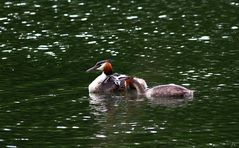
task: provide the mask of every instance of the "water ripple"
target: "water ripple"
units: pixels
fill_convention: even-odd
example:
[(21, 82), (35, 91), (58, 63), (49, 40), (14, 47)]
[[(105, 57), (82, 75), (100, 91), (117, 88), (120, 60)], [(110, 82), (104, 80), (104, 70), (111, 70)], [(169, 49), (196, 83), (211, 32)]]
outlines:
[[(148, 146), (171, 147), (176, 146), (187, 147), (199, 145), (203, 147), (212, 146), (219, 146), (229, 147), (237, 141), (238, 109), (237, 90), (239, 86), (237, 80), (238, 68), (238, 44), (237, 39), (238, 27), (238, 1), (227, 2), (191, 1), (159, 1), (152, 3), (138, 1), (122, 2), (97, 2), (89, 1), (79, 2), (70, 0), (66, 1), (53, 0), (44, 3), (39, 1), (4, 1), (0, 17), (0, 32), (3, 37), (0, 41), (1, 79), (0, 93), (1, 97), (1, 132), (0, 145), (7, 147), (20, 147), (20, 145), (45, 147), (49, 146), (64, 147), (115, 147)], [(103, 58), (113, 58), (114, 71), (144, 78), (152, 86), (167, 83), (176, 83), (197, 91), (194, 101), (160, 99), (154, 100), (148, 100), (144, 98), (129, 97), (122, 93), (116, 96), (104, 96), (88, 94), (87, 87), (90, 82), (94, 80), (98, 73), (84, 73), (85, 69)]]

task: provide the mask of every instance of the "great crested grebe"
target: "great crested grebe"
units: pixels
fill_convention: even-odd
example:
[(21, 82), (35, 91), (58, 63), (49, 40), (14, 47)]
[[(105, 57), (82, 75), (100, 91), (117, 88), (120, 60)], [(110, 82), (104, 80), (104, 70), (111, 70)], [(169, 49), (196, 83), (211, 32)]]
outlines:
[(138, 82), (133, 79), (135, 78), (129, 77), (125, 79), (125, 88), (126, 88), (134, 86), (136, 89), (138, 94), (144, 96), (148, 98), (154, 98), (167, 97), (184, 98), (189, 98), (193, 97), (193, 91), (181, 86), (173, 84), (161, 85), (155, 86), (151, 88), (146, 89), (142, 87), (141, 86)]
[[(116, 73), (113, 74), (111, 61), (109, 60), (103, 60), (98, 62), (93, 66), (94, 67), (88, 69), (87, 72), (93, 71), (96, 70), (102, 71), (102, 74), (97, 77), (88, 87), (89, 92), (92, 93), (108, 92), (117, 91), (124, 91), (125, 89), (125, 79), (129, 76)], [(134, 77), (136, 78), (132, 78), (143, 88), (145, 89), (148, 87), (144, 79), (138, 78)], [(135, 87), (130, 87), (133, 88)]]

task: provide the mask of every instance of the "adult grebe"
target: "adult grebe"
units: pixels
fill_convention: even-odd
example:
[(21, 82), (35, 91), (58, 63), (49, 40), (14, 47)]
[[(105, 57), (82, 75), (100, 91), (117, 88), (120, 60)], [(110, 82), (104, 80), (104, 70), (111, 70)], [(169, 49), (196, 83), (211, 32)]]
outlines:
[(161, 85), (155, 86), (151, 88), (147, 89), (144, 89), (138, 82), (133, 79), (135, 78), (130, 77), (126, 79), (125, 80), (125, 88), (132, 87), (133, 85), (136, 89), (138, 94), (144, 96), (148, 98), (154, 98), (167, 97), (184, 98), (189, 98), (193, 97), (193, 91), (181, 86), (173, 84)]
[[(127, 77), (129, 76), (116, 73), (113, 74), (112, 65), (110, 60), (103, 60), (98, 62), (93, 66), (94, 67), (88, 69), (87, 72), (93, 71), (96, 70), (102, 71), (102, 74), (97, 77), (88, 87), (90, 93), (110, 92), (115, 91), (125, 91), (125, 87), (124, 82)], [(134, 80), (138, 82), (141, 87), (145, 89), (147, 88), (147, 85), (144, 79), (138, 78), (135, 77)], [(130, 87), (133, 88), (135, 87)]]

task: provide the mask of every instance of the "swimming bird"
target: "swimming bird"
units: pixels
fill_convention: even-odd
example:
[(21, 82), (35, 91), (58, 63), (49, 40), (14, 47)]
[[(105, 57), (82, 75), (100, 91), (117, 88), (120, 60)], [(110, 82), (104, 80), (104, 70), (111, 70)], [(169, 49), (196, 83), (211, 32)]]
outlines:
[[(110, 60), (103, 60), (98, 62), (94, 65), (94, 66), (88, 69), (87, 72), (93, 71), (95, 70), (102, 71), (102, 74), (97, 77), (88, 87), (89, 92), (92, 93), (100, 93), (116, 91), (125, 91), (125, 87), (124, 83), (125, 79), (129, 77), (129, 76), (121, 74), (115, 73), (113, 73), (113, 70), (112, 65)], [(138, 82), (141, 86), (142, 88), (146, 89), (147, 87), (146, 81), (140, 78), (134, 77), (133, 79)], [(135, 87), (127, 87), (131, 89)]]
[(146, 88), (146, 89), (142, 87), (141, 86), (134, 78), (130, 77), (129, 77), (125, 79), (125, 88), (132, 87), (132, 86), (136, 88), (138, 95), (147, 97), (148, 98), (154, 98), (167, 97), (184, 98), (189, 98), (193, 97), (193, 91), (186, 88), (182, 86), (173, 84), (160, 85), (152, 87), (153, 88)]

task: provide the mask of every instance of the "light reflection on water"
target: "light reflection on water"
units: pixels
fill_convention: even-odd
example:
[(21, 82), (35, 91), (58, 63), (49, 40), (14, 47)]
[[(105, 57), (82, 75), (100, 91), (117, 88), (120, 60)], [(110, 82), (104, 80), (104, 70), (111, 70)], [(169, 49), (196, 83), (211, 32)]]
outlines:
[[(202, 1), (195, 1), (187, 2), (183, 1), (173, 2), (164, 1), (96, 2), (91, 1), (79, 2), (70, 0), (63, 2), (55, 0), (46, 2), (34, 1), (5, 1), (0, 8), (0, 47), (1, 71), (0, 78), (1, 84), (0, 89), (1, 99), (0, 112), (1, 117), (0, 126), (0, 144), (4, 147), (18, 147), (30, 145), (53, 146), (106, 147), (113, 147), (121, 145), (126, 147), (139, 146), (153, 146), (178, 147), (199, 146), (203, 147), (222, 146), (238, 146), (238, 95), (237, 91), (239, 84), (237, 78), (238, 68), (238, 16), (238, 3), (234, 1), (220, 1), (216, 2)], [(161, 84), (172, 83), (183, 85), (195, 91), (195, 96), (193, 100), (148, 100), (125, 95), (107, 96), (91, 96), (87, 90), (87, 86), (98, 74), (86, 74), (84, 70), (97, 61), (106, 58), (112, 58), (115, 72), (120, 72), (144, 78), (150, 86)]]

